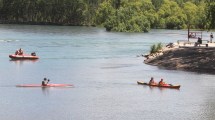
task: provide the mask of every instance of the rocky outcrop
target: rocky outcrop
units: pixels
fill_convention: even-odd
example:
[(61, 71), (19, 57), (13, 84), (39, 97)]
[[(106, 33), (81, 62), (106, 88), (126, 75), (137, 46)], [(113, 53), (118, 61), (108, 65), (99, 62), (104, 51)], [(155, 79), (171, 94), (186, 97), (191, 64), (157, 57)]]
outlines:
[(195, 47), (192, 47), (188, 48), (173, 48), (164, 50), (162, 53), (157, 56), (153, 57), (146, 57), (149, 59), (146, 59), (145, 58), (144, 63), (157, 66), (161, 68), (178, 70), (182, 70), (200, 72), (207, 73), (211, 73), (215, 74), (215, 48), (205, 48)]

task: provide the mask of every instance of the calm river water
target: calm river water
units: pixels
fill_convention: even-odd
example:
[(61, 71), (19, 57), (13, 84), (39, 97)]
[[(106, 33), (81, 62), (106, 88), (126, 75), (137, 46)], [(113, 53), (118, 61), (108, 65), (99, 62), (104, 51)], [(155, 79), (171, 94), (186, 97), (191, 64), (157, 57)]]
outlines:
[[(0, 94), (0, 119), (3, 120), (145, 120), (174, 120), (178, 119), (203, 120), (215, 120), (215, 82), (214, 75), (189, 72), (160, 69), (154, 66), (147, 65), (143, 63), (144, 57), (135, 57), (138, 55), (148, 53), (151, 45), (160, 42), (164, 43), (175, 42), (180, 39), (186, 38), (187, 31), (179, 30), (153, 30), (149, 33), (124, 33), (106, 32), (103, 28), (87, 27), (55, 26), (7, 25), (0, 25)], [(161, 77), (168, 83), (181, 84), (181, 90), (153, 88), (146, 86), (137, 85), (136, 81), (141, 80), (148, 81), (152, 75), (158, 81)], [(50, 78), (51, 83), (63, 83), (72, 84), (76, 87), (70, 88), (19, 88), (15, 86), (18, 84), (40, 84), (44, 77)], [(40, 59), (36, 61), (11, 61), (7, 55), (12, 54), (19, 48), (23, 48), (26, 53), (36, 52)], [(204, 32), (206, 40), (210, 33)]]

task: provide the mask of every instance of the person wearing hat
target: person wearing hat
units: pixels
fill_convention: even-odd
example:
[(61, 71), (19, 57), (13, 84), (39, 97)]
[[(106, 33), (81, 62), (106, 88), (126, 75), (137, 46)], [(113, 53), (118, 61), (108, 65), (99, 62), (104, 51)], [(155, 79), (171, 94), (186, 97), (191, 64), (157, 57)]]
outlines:
[(42, 86), (47, 86), (47, 85), (50, 80), (46, 78), (44, 78), (44, 80), (42, 82)]

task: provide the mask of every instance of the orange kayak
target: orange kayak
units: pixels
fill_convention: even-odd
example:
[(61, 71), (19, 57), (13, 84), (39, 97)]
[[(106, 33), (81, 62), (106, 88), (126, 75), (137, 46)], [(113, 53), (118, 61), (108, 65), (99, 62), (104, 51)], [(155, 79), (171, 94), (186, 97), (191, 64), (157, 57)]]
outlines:
[(149, 84), (141, 81), (137, 81), (138, 84), (143, 85), (152, 86), (159, 87), (168, 88), (179, 89), (180, 87), (180, 85), (176, 85), (166, 84), (161, 86), (157, 84)]

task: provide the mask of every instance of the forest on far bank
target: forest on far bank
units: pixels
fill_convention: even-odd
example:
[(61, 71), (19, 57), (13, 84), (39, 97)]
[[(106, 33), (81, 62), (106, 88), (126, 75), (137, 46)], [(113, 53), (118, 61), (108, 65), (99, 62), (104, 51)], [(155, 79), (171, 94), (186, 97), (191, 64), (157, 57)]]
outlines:
[(215, 0), (0, 0), (0, 23), (37, 24), (69, 25), (76, 25), (99, 26), (104, 26), (107, 31), (130, 32), (148, 32), (151, 28), (174, 29), (186, 29), (190, 24), (190, 28), (197, 29), (215, 29)]

